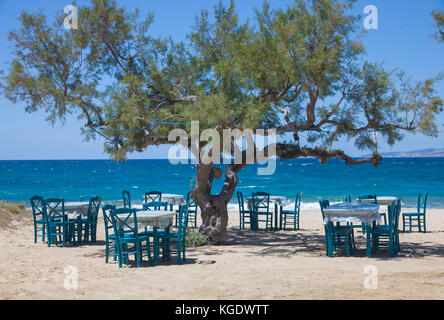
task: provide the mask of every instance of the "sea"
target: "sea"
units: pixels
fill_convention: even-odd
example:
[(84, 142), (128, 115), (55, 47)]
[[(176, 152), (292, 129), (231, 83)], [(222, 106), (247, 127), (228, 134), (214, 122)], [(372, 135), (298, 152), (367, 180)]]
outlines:
[[(277, 160), (275, 172), (271, 175), (258, 175), (258, 168), (265, 166), (258, 164), (249, 165), (238, 173), (239, 181), (236, 191), (242, 191), (245, 196), (257, 191), (268, 192), (272, 195), (286, 196), (290, 204), (299, 192), (303, 192), (302, 209), (319, 209), (318, 200), (327, 199), (333, 202), (341, 202), (350, 194), (355, 199), (360, 195), (375, 194), (379, 196), (396, 196), (401, 198), (405, 207), (415, 207), (419, 193), (429, 192), (428, 208), (444, 208), (444, 158), (386, 158), (376, 168), (369, 164), (350, 166), (339, 160), (335, 159), (323, 164), (316, 159), (305, 158), (289, 160)], [(185, 195), (195, 185), (196, 171), (194, 164), (171, 164), (168, 159), (162, 160), (147, 159), (118, 162), (111, 160), (40, 160), (0, 161), (0, 200), (26, 202), (29, 206), (29, 199), (36, 194), (48, 198), (52, 197), (63, 198), (67, 201), (79, 201), (84, 195), (100, 195), (104, 202), (116, 203), (122, 201), (122, 191), (127, 190), (131, 192), (132, 201), (136, 204), (141, 204), (145, 192), (155, 190), (165, 193)], [(216, 194), (222, 189), (223, 179), (216, 179), (211, 192)], [(237, 200), (234, 196), (229, 206), (235, 208)]]

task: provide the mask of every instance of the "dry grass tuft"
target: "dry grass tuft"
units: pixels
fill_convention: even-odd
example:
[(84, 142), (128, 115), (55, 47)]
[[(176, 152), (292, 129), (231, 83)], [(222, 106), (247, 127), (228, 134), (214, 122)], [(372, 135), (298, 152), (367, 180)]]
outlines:
[(31, 222), (32, 216), (30, 212), (26, 211), (24, 202), (20, 203), (10, 202), (4, 201), (0, 201), (0, 229), (14, 229), (20, 224)]

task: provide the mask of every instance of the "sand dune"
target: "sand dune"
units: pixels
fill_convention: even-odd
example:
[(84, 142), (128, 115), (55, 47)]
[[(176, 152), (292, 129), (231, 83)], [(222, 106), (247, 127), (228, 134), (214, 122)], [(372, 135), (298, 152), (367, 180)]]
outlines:
[[(178, 265), (176, 258), (154, 267), (145, 262), (141, 268), (129, 266), (119, 269), (116, 262), (105, 264), (102, 220), (99, 221), (98, 244), (63, 248), (54, 247), (48, 248), (43, 243), (33, 244), (33, 228), (29, 221), (15, 229), (0, 229), (0, 299), (444, 299), (444, 210), (431, 210), (427, 217), (430, 233), (400, 234), (402, 251), (398, 257), (390, 258), (386, 250), (382, 250), (373, 258), (365, 257), (365, 239), (358, 230), (356, 239), (358, 248), (355, 256), (350, 258), (340, 256), (329, 258), (325, 256), (324, 237), (320, 211), (302, 211), (301, 216), (301, 231), (264, 232), (238, 231), (238, 212), (230, 212), (230, 244), (226, 246), (211, 246), (187, 249), (187, 264)], [(369, 265), (372, 270), (377, 270), (377, 289), (365, 289), (364, 282), (368, 275), (364, 272)], [(72, 289), (70, 278), (72, 267), (76, 268), (78, 276), (78, 289)]]

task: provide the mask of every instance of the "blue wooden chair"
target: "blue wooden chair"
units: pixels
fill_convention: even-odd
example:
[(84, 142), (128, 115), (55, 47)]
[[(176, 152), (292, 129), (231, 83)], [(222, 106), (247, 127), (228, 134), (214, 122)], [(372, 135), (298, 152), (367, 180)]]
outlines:
[(259, 228), (259, 222), (265, 222), (265, 230), (268, 231), (268, 228), (272, 226), (273, 213), (270, 209), (270, 194), (265, 192), (253, 192), (252, 195), (252, 203), (253, 209), (251, 213), (252, 221), (257, 220), (252, 224), (256, 225), (254, 229)]
[[(186, 261), (186, 254), (185, 256), (186, 248), (186, 234), (188, 223), (188, 206), (179, 206), (179, 213), (178, 228), (176, 232), (170, 233), (168, 227), (165, 233), (161, 233), (158, 235), (159, 237), (160, 248), (162, 248), (162, 254), (163, 260), (168, 257), (172, 254), (177, 254), (178, 258), (178, 263), (181, 264)], [(176, 250), (172, 250), (172, 245), (176, 244)], [(158, 256), (156, 260), (158, 261)]]
[(129, 191), (125, 190), (123, 191), (122, 192), (123, 202), (124, 208), (132, 209), (131, 208), (131, 197)]
[(34, 243), (37, 243), (37, 237), (40, 236), (42, 237), (42, 242), (45, 242), (46, 228), (47, 230), (46, 221), (45, 208), (43, 198), (39, 196), (33, 196), (30, 200), (33, 215), (34, 231)]
[(105, 239), (105, 247), (106, 263), (108, 263), (109, 259), (110, 250), (112, 249), (114, 262), (115, 261), (117, 260), (117, 250), (115, 238), (114, 229), (111, 217), (110, 215), (111, 211), (116, 209), (116, 205), (109, 205), (109, 204), (102, 207), (102, 212), (104, 221)]
[(140, 264), (143, 258), (147, 256), (149, 261), (152, 263), (149, 236), (147, 235), (139, 234), (137, 220), (137, 210), (127, 208), (113, 209), (110, 214), (114, 230), (116, 247), (117, 247), (117, 252), (119, 267), (120, 269), (123, 263), (129, 264), (129, 255), (135, 254), (134, 255), (137, 267), (140, 267)]
[(367, 232), (369, 232), (371, 240), (370, 239), (371, 247), (366, 249), (368, 250), (367, 255), (371, 256), (372, 253), (376, 253), (377, 250), (381, 248), (389, 248), (391, 257), (394, 257), (400, 250), (399, 238), (398, 231), (398, 225), (399, 217), (401, 210), (401, 200), (399, 200), (389, 205), (388, 209), (389, 217), (389, 224), (385, 225), (376, 225), (367, 227)]
[(64, 199), (52, 198), (44, 200), (46, 220), (47, 225), (48, 245), (49, 248), (52, 244), (56, 244), (62, 242), (63, 248), (69, 242), (73, 239), (73, 235), (75, 227), (75, 221), (68, 221), (67, 215), (65, 214), (64, 205)]
[[(406, 225), (408, 225), (410, 234), (412, 231), (412, 227), (418, 227), (418, 231), (426, 233), (426, 211), (428, 195), (428, 191), (422, 201), (422, 195), (420, 194), (418, 195), (417, 206), (417, 212), (410, 212), (402, 213), (403, 227), (403, 232), (405, 232)], [(417, 220), (417, 225), (413, 225), (414, 220)]]
[(101, 197), (97, 196), (90, 199), (89, 200), (88, 210), (86, 218), (80, 217), (77, 221), (77, 226), (78, 240), (81, 244), (82, 240), (82, 231), (83, 233), (83, 242), (87, 243), (91, 242), (96, 243), (97, 224), (97, 220), (100, 208), (101, 201)]
[[(378, 204), (377, 200), (377, 196), (375, 195), (362, 195), (364, 196), (359, 196), (358, 199), (359, 202), (364, 202), (364, 199), (369, 201), (365, 201), (366, 202), (376, 204)], [(379, 213), (384, 219), (384, 224), (387, 225), (387, 218), (386, 213)], [(363, 233), (365, 233), (364, 231)]]
[(168, 204), (167, 202), (155, 201), (150, 201), (152, 202), (144, 203), (143, 205), (143, 209), (146, 210), (168, 210)]
[(151, 210), (151, 208), (155, 210), (159, 210), (159, 208), (154, 206), (147, 206), (152, 202), (161, 202), (162, 200), (162, 192), (158, 191), (149, 191), (151, 192), (146, 192), (144, 195), (144, 202), (143, 206), (145, 210)]
[(190, 192), (188, 192), (187, 197), (187, 203), (186, 203), (188, 210), (188, 224), (193, 228), (197, 228), (197, 219), (198, 207), (197, 205), (192, 198), (190, 194)]
[(280, 225), (282, 228), (282, 221), (284, 225), (283, 227), (284, 231), (286, 229), (286, 225), (288, 218), (290, 218), (290, 222), (294, 222), (293, 223), (294, 230), (299, 230), (299, 219), (301, 203), (302, 196), (302, 192), (301, 192), (297, 194), (295, 201), (295, 206), (294, 210), (284, 210), (281, 206), (280, 211)]
[(239, 207), (239, 216), (240, 222), (239, 229), (241, 230), (245, 230), (245, 225), (246, 223), (250, 225), (251, 225), (251, 211), (245, 208), (244, 200), (242, 192), (239, 191), (235, 194), (237, 194), (238, 203)]
[[(347, 257), (350, 257), (353, 253), (356, 247), (354, 241), (354, 231), (353, 227), (349, 226), (341, 226), (338, 222), (335, 226), (332, 221), (325, 224), (324, 222), (324, 226), (326, 249), (326, 253), (328, 257), (333, 257), (333, 252), (339, 249), (345, 249)], [(321, 200), (319, 202), (321, 210), (323, 222), (325, 221), (325, 216), (324, 209), (329, 206), (329, 200)]]

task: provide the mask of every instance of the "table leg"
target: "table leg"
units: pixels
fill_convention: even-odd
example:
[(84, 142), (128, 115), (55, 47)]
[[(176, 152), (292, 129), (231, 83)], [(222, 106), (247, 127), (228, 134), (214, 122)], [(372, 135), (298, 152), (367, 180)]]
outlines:
[(274, 231), (275, 231), (279, 230), (278, 225), (278, 205), (276, 201), (275, 203), (275, 212)]

